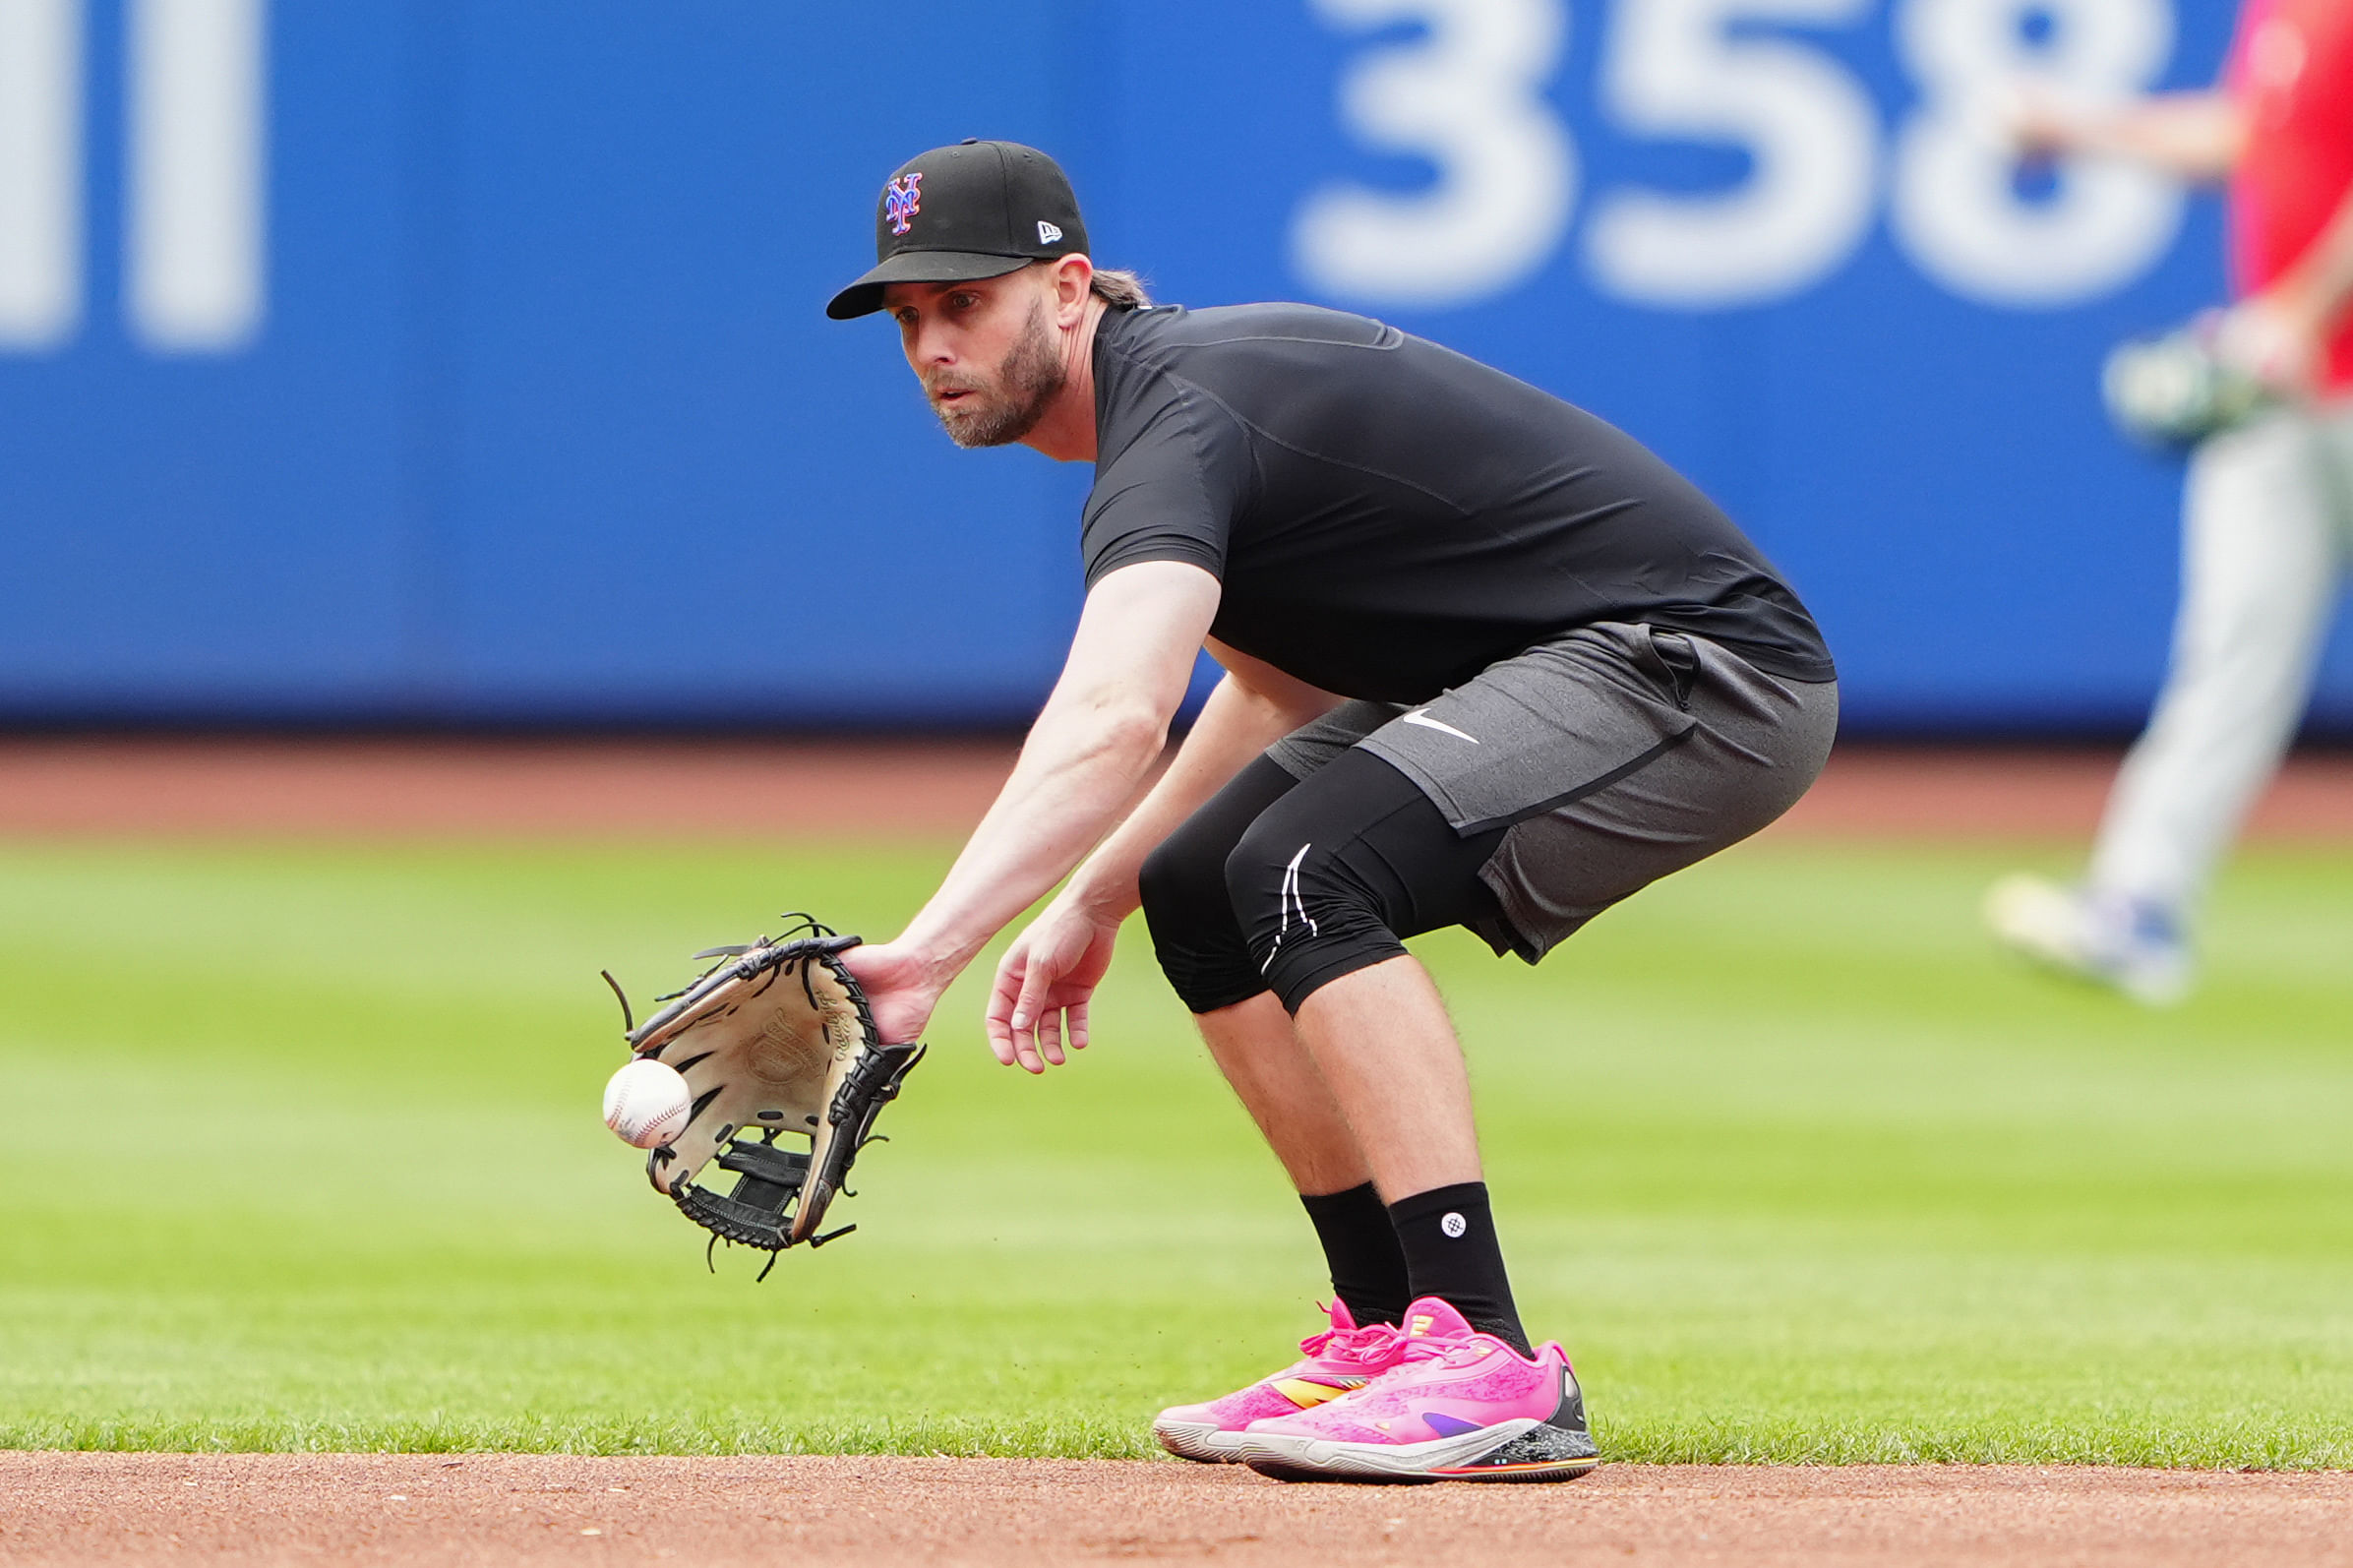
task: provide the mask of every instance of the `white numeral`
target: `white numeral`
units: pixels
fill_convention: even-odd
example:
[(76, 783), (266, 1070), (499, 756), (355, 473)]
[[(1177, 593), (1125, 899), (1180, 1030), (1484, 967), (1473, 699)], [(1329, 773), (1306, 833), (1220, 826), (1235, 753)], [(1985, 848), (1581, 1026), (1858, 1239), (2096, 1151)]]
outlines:
[(129, 112), (126, 313), (134, 332), (151, 347), (165, 352), (220, 352), (242, 346), (259, 331), (264, 297), (266, 0), (131, 0), (129, 15)]
[(42, 351), (63, 343), (78, 328), (82, 306), (82, 41), (84, 27), (81, 0), (0, 0), (0, 350)]
[(1818, 53), (1789, 40), (1731, 34), (1737, 22), (1842, 26), (1868, 19), (1873, 0), (1623, 0), (1615, 7), (1600, 85), (1604, 111), (1629, 132), (1654, 138), (1739, 146), (1751, 155), (1754, 170), (1738, 188), (1720, 196), (1684, 197), (1622, 190), (1603, 197), (1587, 233), (1589, 264), (1601, 287), (1620, 298), (1666, 307), (1703, 308), (1750, 304), (1801, 293), (1841, 265), (1870, 227), (1875, 200), (1878, 125), (1872, 102), (1850, 76)]
[(1347, 183), (1312, 192), (1294, 220), (1293, 262), (1300, 277), (1327, 296), (1371, 304), (1428, 306), (1463, 305), (1493, 297), (1526, 280), (1553, 255), (1572, 209), (1577, 174), (1574, 148), (1540, 90), (1559, 60), (1566, 32), (1565, 0), (1313, 0), (1314, 7), (1335, 27), (1362, 29), (1419, 20), (1429, 29), (1426, 42), (1377, 52), (1351, 71), (1341, 90), (1342, 119), (1364, 145), (1425, 156), (1439, 167), (1438, 181), (1424, 192), (1400, 196)]
[[(1962, 297), (2007, 306), (2058, 306), (2096, 297), (2132, 280), (2160, 258), (2175, 237), (2183, 208), (2179, 187), (2157, 176), (2117, 162), (2077, 159), (2060, 164), (2047, 200), (2021, 201), (2012, 185), (2016, 159), (2004, 141), (2002, 116), (2021, 84), (2076, 102), (2113, 99), (2145, 88), (2161, 71), (2172, 48), (2172, 18), (2166, 0), (1907, 0), (1897, 19), (1898, 47), (1924, 92), (1920, 109), (1898, 138), (1891, 220), (1894, 235), (1926, 273)], [(2039, 13), (2050, 32), (2040, 46), (2025, 40), (2025, 22)]]

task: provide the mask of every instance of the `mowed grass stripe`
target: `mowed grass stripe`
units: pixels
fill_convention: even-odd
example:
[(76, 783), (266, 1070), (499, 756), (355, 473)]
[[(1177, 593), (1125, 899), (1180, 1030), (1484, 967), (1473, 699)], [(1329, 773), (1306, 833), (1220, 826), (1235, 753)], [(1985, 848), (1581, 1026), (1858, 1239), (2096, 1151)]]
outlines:
[[(618, 1013), (594, 972), (610, 964), (642, 1002), (688, 977), (687, 950), (757, 930), (787, 904), (885, 934), (922, 898), (952, 845), (755, 847), (17, 844), (0, 848), (0, 1057), (11, 1136), (0, 1142), (0, 1445), (23, 1446), (1148, 1454), (1151, 1411), (1271, 1370), (1323, 1286), (1303, 1222), (1131, 933), (1099, 1008), (1097, 1049), (1042, 1082), (996, 1067), (979, 1039), (977, 976), (959, 988), (843, 1211), (861, 1235), (752, 1283), (758, 1258), (703, 1249), (596, 1120), (596, 1093), (619, 1057)], [(1421, 942), (1470, 1037), (1493, 1183), (1530, 1326), (1570, 1346), (1611, 1455), (1658, 1460), (1940, 1460), (2331, 1467), (2353, 1462), (2353, 853), (2259, 851), (2235, 866), (2216, 902), (2207, 988), (2180, 1011), (2155, 1015), (2005, 964), (1975, 931), (1975, 897), (2018, 854), (1984, 846), (1787, 844), (1749, 846), (1645, 893), (1534, 971), (1450, 935)]]

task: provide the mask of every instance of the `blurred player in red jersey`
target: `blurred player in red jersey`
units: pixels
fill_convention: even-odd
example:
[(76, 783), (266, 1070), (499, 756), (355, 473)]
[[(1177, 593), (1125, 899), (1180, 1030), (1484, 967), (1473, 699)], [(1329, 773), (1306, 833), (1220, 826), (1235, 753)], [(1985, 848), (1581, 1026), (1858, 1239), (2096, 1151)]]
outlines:
[(2104, 982), (2146, 1003), (2172, 1002), (2188, 992), (2193, 970), (2186, 931), (2209, 876), (2296, 732), (2353, 544), (2353, 0), (2246, 0), (2221, 85), (2207, 92), (2164, 94), (2089, 111), (2035, 105), (2021, 116), (2020, 139), (2032, 151), (2131, 157), (2194, 181), (2227, 181), (2233, 303), (2214, 335), (2218, 354), (2262, 382), (2272, 399), (2252, 417), (2198, 444), (2186, 477), (2181, 599), (2170, 671), (2150, 723), (2132, 751), (2112, 791), (2085, 880), (2074, 889), (2020, 875), (1996, 885), (1987, 915), (2001, 939), (2040, 961)]

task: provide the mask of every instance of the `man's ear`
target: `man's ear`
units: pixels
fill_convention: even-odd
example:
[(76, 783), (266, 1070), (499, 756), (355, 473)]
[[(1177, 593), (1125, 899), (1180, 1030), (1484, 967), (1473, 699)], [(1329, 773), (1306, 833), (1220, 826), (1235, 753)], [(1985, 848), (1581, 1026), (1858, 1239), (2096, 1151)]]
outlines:
[(1066, 329), (1073, 327), (1082, 319), (1086, 303), (1090, 295), (1093, 270), (1090, 258), (1074, 253), (1052, 262), (1051, 281), (1058, 326)]

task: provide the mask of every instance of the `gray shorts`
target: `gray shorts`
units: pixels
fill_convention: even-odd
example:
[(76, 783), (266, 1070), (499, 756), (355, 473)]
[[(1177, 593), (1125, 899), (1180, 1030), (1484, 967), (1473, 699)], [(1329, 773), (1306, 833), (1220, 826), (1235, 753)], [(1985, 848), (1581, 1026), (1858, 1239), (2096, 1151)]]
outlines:
[(1501, 662), (1418, 708), (1356, 699), (1270, 747), (1268, 757), (1301, 780), (1356, 746), (1404, 771), (1465, 838), (1500, 827), (1509, 829), (1478, 874), (1497, 897), (1507, 926), (1478, 932), (1493, 946), (1533, 962), (1600, 912), (1648, 884), (1754, 833), (1783, 814), (1810, 786), (1828, 757), (1837, 727), (1838, 686), (1773, 677), (1709, 639), (1632, 623), (1602, 623), (1582, 628)]

